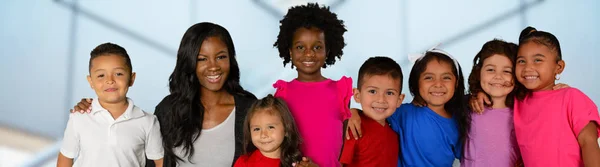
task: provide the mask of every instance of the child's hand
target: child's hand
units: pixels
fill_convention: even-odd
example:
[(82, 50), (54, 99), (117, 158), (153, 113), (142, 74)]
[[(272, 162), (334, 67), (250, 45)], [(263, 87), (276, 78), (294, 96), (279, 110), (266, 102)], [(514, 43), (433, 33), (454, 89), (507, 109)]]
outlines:
[(565, 88), (569, 88), (570, 86), (566, 84), (562, 83), (560, 83), (556, 84), (554, 87), (553, 85), (553, 90), (556, 90)]
[(309, 158), (305, 157), (304, 158), (303, 156), (302, 161), (295, 163), (292, 164), (292, 166), (297, 167), (318, 167), (318, 165), (313, 163)]
[(87, 112), (87, 113), (91, 112), (91, 103), (93, 99), (91, 98), (82, 98), (80, 102), (74, 106), (74, 108), (70, 110), (71, 113), (76, 112), (84, 113)]
[(484, 107), (485, 109), (485, 104), (490, 105), (491, 105), (490, 99), (482, 92), (478, 92), (476, 96), (471, 96), (469, 99), (469, 103), (472, 110), (473, 111), (479, 114), (483, 113)]
[[(359, 137), (362, 137), (361, 125), (361, 121), (360, 117), (358, 113), (358, 109), (352, 108), (351, 111), (352, 116), (349, 118), (347, 128), (346, 130), (352, 133), (352, 134), (357, 141)], [(350, 135), (347, 131), (346, 135), (346, 139), (348, 140), (350, 139)]]

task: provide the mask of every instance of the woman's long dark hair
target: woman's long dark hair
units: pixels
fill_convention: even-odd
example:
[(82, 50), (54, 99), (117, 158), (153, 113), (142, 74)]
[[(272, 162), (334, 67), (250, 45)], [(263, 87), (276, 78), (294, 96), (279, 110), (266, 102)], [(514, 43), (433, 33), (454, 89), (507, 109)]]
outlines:
[(420, 76), (426, 69), (427, 64), (431, 61), (435, 61), (448, 63), (452, 67), (452, 72), (456, 79), (456, 86), (454, 94), (450, 100), (444, 105), (444, 109), (451, 114), (456, 121), (458, 125), (459, 135), (459, 142), (464, 143), (468, 137), (470, 126), (471, 118), (471, 114), (466, 111), (464, 100), (465, 90), (464, 80), (462, 72), (460, 65), (456, 66), (453, 59), (447, 55), (441, 53), (435, 52), (427, 52), (423, 58), (415, 62), (414, 66), (411, 70), (409, 78), (409, 89), (415, 100), (420, 102), (424, 105), (424, 100), (419, 93), (419, 82)]
[(288, 108), (287, 104), (281, 99), (273, 97), (274, 96), (270, 94), (264, 98), (253, 103), (249, 110), (244, 122), (243, 133), (244, 133), (243, 152), (244, 154), (249, 155), (257, 149), (252, 142), (250, 128), (250, 121), (255, 113), (261, 111), (265, 112), (269, 112), (274, 115), (279, 115), (282, 121), (284, 128), (284, 133), (285, 133), (283, 141), (280, 146), (281, 153), (280, 158), (280, 167), (292, 167), (292, 164), (301, 160), (302, 156), (301, 152), (299, 150), (299, 146), (301, 142), (301, 138), (294, 120), (292, 115)]
[(202, 22), (191, 26), (184, 34), (178, 50), (175, 69), (169, 78), (170, 98), (171, 107), (162, 112), (160, 120), (162, 138), (165, 151), (165, 159), (170, 159), (169, 163), (164, 166), (175, 166), (175, 161), (182, 160), (183, 157), (178, 157), (172, 149), (182, 146), (186, 156), (190, 162), (195, 150), (193, 146), (194, 141), (201, 135), (204, 112), (204, 107), (200, 104), (201, 86), (196, 74), (196, 68), (197, 58), (202, 44), (208, 37), (218, 37), (226, 44), (230, 57), (230, 71), (223, 87), (230, 95), (238, 95), (250, 97), (255, 97), (243, 89), (239, 83), (240, 77), (240, 73), (235, 55), (235, 50), (232, 39), (228, 31), (223, 27), (214, 23)]

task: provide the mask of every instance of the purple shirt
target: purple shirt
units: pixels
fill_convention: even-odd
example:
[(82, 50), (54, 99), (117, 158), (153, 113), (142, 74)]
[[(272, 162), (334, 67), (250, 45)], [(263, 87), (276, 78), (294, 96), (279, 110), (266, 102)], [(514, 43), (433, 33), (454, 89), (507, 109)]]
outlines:
[(464, 155), (461, 164), (462, 167), (481, 166), (497, 166), (501, 167), (514, 166), (520, 156), (514, 130), (513, 117), (513, 110), (508, 108), (496, 109), (486, 108), (483, 114), (472, 114), (471, 131), (470, 129), (469, 138), (464, 147)]

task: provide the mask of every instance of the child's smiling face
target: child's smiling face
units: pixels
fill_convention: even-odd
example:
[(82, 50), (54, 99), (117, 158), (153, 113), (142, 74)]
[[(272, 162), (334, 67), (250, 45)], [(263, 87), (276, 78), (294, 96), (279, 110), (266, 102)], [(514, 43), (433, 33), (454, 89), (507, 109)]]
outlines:
[(442, 61), (437, 59), (432, 59), (427, 63), (425, 71), (420, 74), (419, 81), (419, 93), (428, 106), (438, 107), (439, 106), (443, 106), (453, 97), (457, 81), (455, 76), (452, 70), (452, 65), (447, 62)]
[(387, 118), (392, 115), (401, 104), (404, 98), (404, 94), (401, 94), (401, 80), (398, 78), (395, 79), (388, 75), (367, 75), (363, 78), (363, 82), (360, 88), (354, 88), (354, 98), (357, 103), (360, 103), (364, 114), (382, 125), (384, 125)]
[(296, 67), (299, 74), (306, 75), (321, 75), (321, 69), (324, 65), (327, 54), (327, 51), (325, 41), (325, 35), (323, 31), (317, 28), (313, 27), (309, 28), (302, 27), (298, 28), (294, 34), (291, 47), (289, 51), (291, 56), (292, 65)]
[(513, 65), (510, 59), (504, 55), (496, 54), (489, 57), (484, 60), (480, 73), (480, 85), (484, 92), (485, 92), (493, 98), (505, 98), (512, 91), (514, 87), (513, 74)]
[(281, 117), (277, 111), (273, 111), (270, 109), (264, 109), (266, 110), (259, 111), (254, 114), (250, 120), (250, 131), (252, 143), (257, 147), (264, 156), (271, 158), (280, 158), (281, 151), (280, 147), (283, 141), (285, 136), (285, 132), (283, 123)]
[(531, 41), (523, 44), (519, 47), (518, 54), (516, 61), (516, 76), (518, 81), (528, 89), (535, 91), (548, 90), (552, 90), (552, 86), (554, 86), (555, 78), (556, 74), (560, 74), (564, 68), (564, 60), (557, 60), (558, 58), (557, 52), (542, 44)]
[(132, 73), (130, 68), (127, 66), (125, 61), (123, 57), (118, 55), (112, 54), (106, 54), (95, 58), (91, 61), (91, 65), (90, 74), (87, 78), (90, 85), (95, 91), (100, 101), (104, 103), (117, 103), (126, 100), (126, 95), (130, 86), (132, 86), (135, 79), (135, 73)]

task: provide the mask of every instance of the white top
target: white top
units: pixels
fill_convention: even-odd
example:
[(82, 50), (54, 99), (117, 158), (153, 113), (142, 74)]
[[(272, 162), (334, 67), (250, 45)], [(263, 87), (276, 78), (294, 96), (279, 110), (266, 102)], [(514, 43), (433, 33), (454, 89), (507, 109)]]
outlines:
[(60, 151), (65, 156), (69, 158), (76, 158), (73, 166), (83, 166), (87, 167), (94, 166), (103, 167), (112, 166), (141, 167), (145, 166), (146, 156), (150, 159), (155, 160), (163, 158), (164, 151), (162, 146), (162, 142), (159, 123), (154, 115), (146, 113), (136, 106), (131, 99), (127, 98), (129, 105), (125, 112), (115, 120), (108, 111), (101, 106), (96, 98), (92, 103), (92, 110), (90, 114), (82, 113), (71, 113), (64, 134), (63, 142)]
[(195, 151), (191, 158), (191, 162), (189, 161), (187, 156), (185, 156), (185, 150), (183, 150), (183, 146), (178, 147), (173, 150), (176, 155), (185, 161), (177, 161), (177, 166), (182, 167), (196, 167), (200, 166), (215, 167), (230, 167), (232, 166), (235, 149), (235, 135), (234, 131), (235, 125), (235, 107), (230, 115), (220, 124), (210, 129), (203, 129), (200, 136), (193, 144)]

